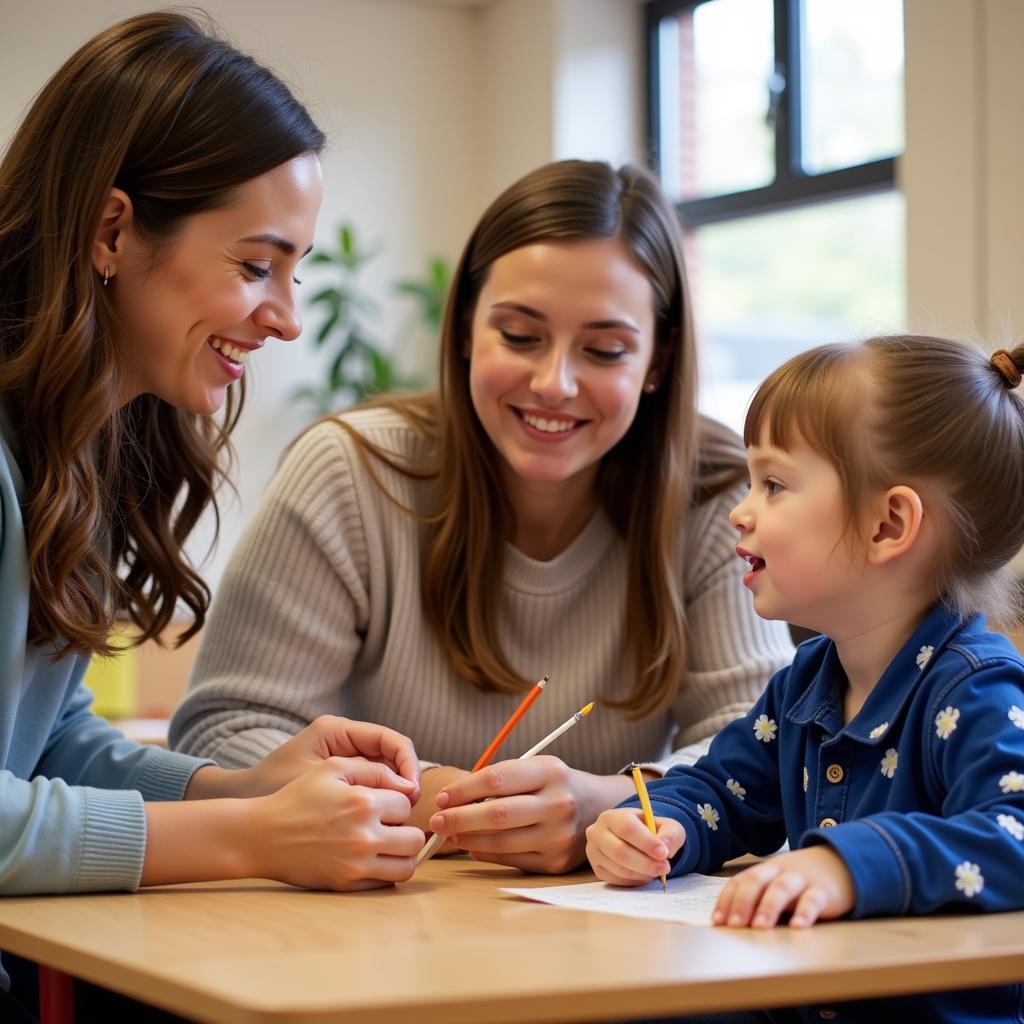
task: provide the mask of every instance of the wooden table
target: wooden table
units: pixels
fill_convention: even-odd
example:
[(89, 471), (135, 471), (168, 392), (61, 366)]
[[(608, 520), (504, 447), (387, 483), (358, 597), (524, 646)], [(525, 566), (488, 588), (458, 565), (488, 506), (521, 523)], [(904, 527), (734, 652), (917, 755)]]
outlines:
[(765, 932), (704, 928), (559, 909), (513, 898), (497, 891), (502, 885), (540, 885), (589, 880), (589, 874), (550, 880), (464, 859), (434, 859), (420, 869), (415, 879), (397, 888), (354, 894), (312, 893), (260, 881), (163, 887), (134, 894), (3, 898), (0, 902), (0, 948), (201, 1021), (241, 1024), (272, 1021), (293, 1024), (387, 1024), (587, 1021), (800, 1003), (827, 1006), (831, 1001), (1024, 980), (1024, 913), (831, 923), (800, 932), (781, 929)]

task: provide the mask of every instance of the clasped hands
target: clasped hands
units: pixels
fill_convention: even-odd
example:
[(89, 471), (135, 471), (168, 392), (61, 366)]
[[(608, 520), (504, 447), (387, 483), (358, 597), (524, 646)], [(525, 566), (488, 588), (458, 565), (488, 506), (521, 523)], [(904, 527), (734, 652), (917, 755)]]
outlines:
[(594, 790), (601, 780), (569, 768), (555, 756), (500, 762), (474, 774), (452, 767), (429, 768), (420, 779), (419, 763), (411, 740), (389, 728), (324, 715), (253, 767), (237, 772), (206, 765), (194, 774), (185, 798), (244, 797), (258, 849), (247, 859), (253, 876), (275, 878), (309, 888), (360, 889), (407, 880), (414, 873), (414, 857), (424, 843), (426, 829), (447, 835), (450, 847), (464, 850), (477, 859), (510, 865), (528, 871), (559, 874), (584, 861), (585, 827), (602, 808), (627, 795)]
[(321, 716), (254, 766), (237, 772), (206, 765), (194, 772), (185, 799), (241, 796), (253, 842), (241, 844), (248, 875), (278, 879), (303, 887), (342, 890), (365, 889), (408, 879), (414, 871), (413, 858), (425, 841), (423, 830), (407, 824), (420, 791), (420, 766), (411, 740), (389, 728), (333, 716)]

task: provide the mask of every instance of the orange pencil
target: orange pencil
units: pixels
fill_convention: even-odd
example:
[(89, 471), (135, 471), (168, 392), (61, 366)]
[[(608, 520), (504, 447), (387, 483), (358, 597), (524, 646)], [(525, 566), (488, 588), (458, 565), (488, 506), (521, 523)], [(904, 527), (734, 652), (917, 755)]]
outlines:
[[(479, 758), (472, 768), (473, 772), (479, 771), (489, 763), (504, 741), (543, 691), (549, 677), (546, 673), (528, 693)], [(414, 860), (417, 866), (431, 857), (444, 842), (444, 836), (435, 833), (422, 848)]]
[(546, 673), (533, 687), (494, 738), (474, 765), (471, 771), (475, 772), (486, 766), (491, 760), (504, 741), (543, 691), (549, 677)]

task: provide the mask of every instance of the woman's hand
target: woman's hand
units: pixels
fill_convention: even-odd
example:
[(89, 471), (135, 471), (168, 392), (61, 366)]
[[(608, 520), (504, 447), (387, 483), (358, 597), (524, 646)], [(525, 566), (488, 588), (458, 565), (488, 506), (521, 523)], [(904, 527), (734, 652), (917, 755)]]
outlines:
[(600, 777), (571, 769), (557, 757), (542, 755), (527, 759), (499, 762), (443, 787), (435, 797), (439, 811), (428, 820), (429, 830), (448, 836), (449, 841), (479, 860), (508, 865), (528, 872), (563, 873), (583, 863), (585, 851), (585, 829), (603, 808), (618, 802), (632, 792), (632, 783), (622, 776)]
[(819, 845), (771, 857), (731, 878), (719, 895), (713, 915), (713, 924), (740, 927), (771, 928), (777, 924), (782, 913), (791, 909), (790, 927), (809, 927), (817, 921), (840, 917), (852, 910), (856, 900), (852, 876), (839, 855), (826, 845)]
[(414, 857), (425, 841), (421, 829), (405, 825), (412, 808), (406, 791), (398, 791), (396, 783), (409, 784), (385, 765), (361, 759), (329, 757), (271, 795), (253, 800), (251, 874), (309, 888), (347, 891), (372, 888), (409, 879), (414, 871)]
[[(450, 766), (439, 766), (426, 769), (422, 774), (419, 798), (414, 804), (408, 824), (421, 828), (426, 834), (430, 832), (429, 821), (436, 811), (436, 797), (439, 790), (453, 781), (468, 777), (471, 773), (466, 770)], [(459, 848), (446, 841), (437, 851), (435, 856), (445, 856), (459, 852)]]
[(399, 789), (414, 803), (419, 795), (420, 772), (419, 763), (412, 741), (400, 733), (382, 726), (335, 716), (325, 715), (317, 718), (310, 725), (249, 769), (234, 772), (205, 765), (195, 773), (186, 794), (187, 799), (218, 797), (249, 797), (266, 795), (275, 792), (313, 767), (332, 757), (361, 758), (386, 766), (398, 774), (388, 782), (388, 788)]
[(684, 845), (686, 836), (683, 827), (677, 822), (668, 818), (655, 817), (657, 833), (652, 833), (646, 824), (641, 810), (632, 808), (617, 808), (604, 811), (586, 831), (587, 842), (586, 854), (597, 877), (608, 883), (623, 886), (637, 886), (646, 884), (656, 877), (669, 874), (669, 861)]

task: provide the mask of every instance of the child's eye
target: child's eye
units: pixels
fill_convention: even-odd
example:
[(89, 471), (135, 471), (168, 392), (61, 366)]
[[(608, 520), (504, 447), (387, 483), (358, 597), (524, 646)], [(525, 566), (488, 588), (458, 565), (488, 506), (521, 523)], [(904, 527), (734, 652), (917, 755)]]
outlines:
[(777, 481), (770, 479), (764, 479), (764, 485), (767, 495), (770, 497), (774, 496), (782, 490), (782, 485)]
[(247, 261), (243, 261), (242, 265), (247, 272), (257, 279), (263, 280), (271, 277), (271, 270), (267, 267), (262, 267), (256, 264), (251, 263)]

